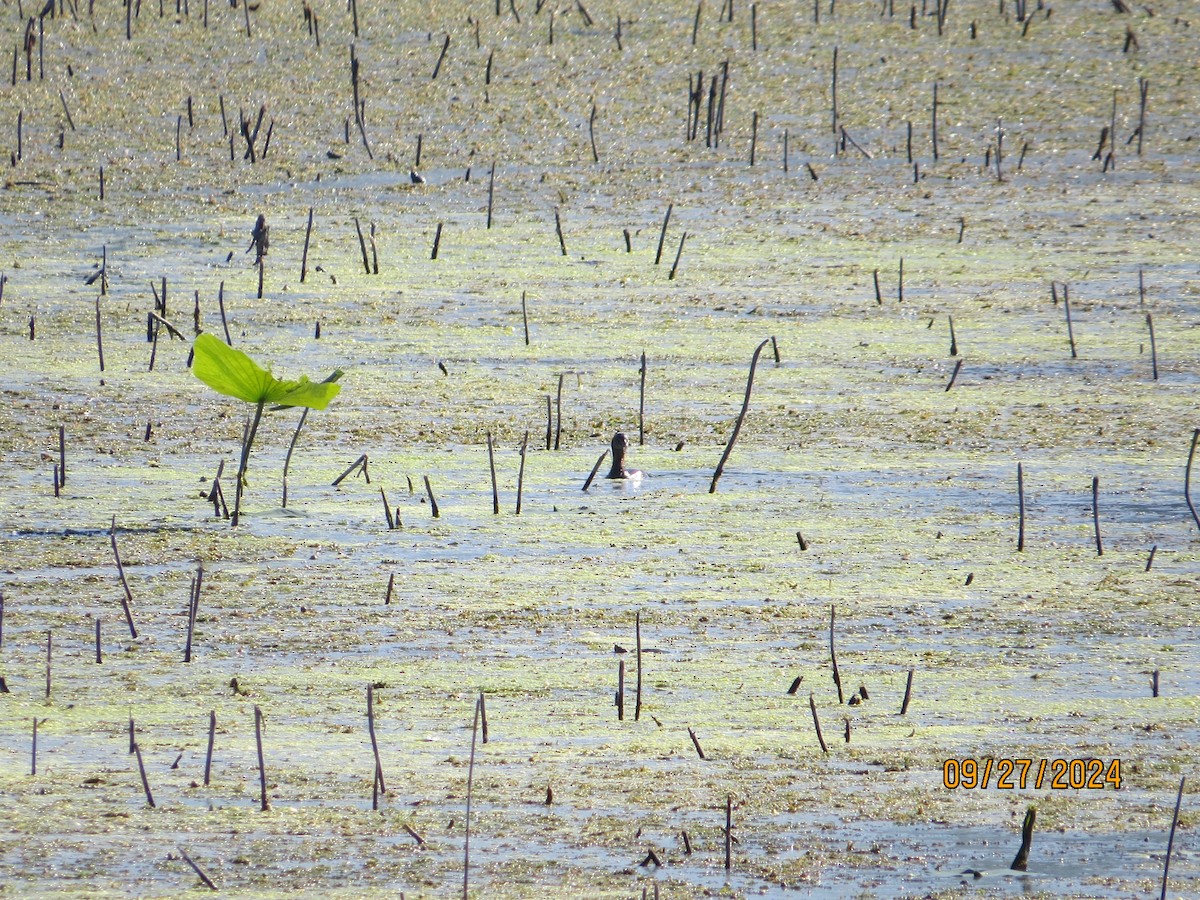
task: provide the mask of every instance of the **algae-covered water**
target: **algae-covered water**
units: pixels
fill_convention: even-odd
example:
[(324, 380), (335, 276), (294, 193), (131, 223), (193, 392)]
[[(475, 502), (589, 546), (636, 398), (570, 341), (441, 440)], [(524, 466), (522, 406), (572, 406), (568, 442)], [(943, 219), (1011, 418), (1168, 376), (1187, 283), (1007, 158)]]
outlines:
[[(1180, 777), (1187, 777), (1170, 863), (1169, 897), (1200, 894), (1194, 779), (1200, 724), (1198, 533), (1183, 493), (1200, 373), (1197, 245), (1200, 21), (1183, 1), (1121, 11), (1107, 0), (1033, 8), (967, 0), (936, 9), (875, 3), (702, 5), (579, 3), (136, 5), (98, 3), (0, 10), (16, 62), (0, 89), (0, 131), (10, 162), (0, 200), (0, 591), (0, 896), (166, 896), (204, 888), (184, 852), (229, 896), (481, 896), (1157, 897)], [(257, 434), (237, 529), (206, 500), (220, 465), (229, 502), (250, 405), (212, 393), (187, 371), (191, 336), (227, 328), (230, 340), (285, 378), (345, 370), (335, 402), (307, 416), (281, 483), (299, 411), (268, 411)], [(615, 431), (628, 433), (641, 482), (583, 482)], [(1031, 759), (1025, 787), (965, 787), (969, 765)], [(709, 485), (741, 407), (752, 353), (766, 339), (741, 434), (714, 493)], [(1027, 872), (1009, 871), (1028, 807), (1038, 811)], [(260, 293), (249, 233), (261, 213), (271, 228)], [(109, 528), (113, 519), (138, 637), (126, 626)], [(190, 584), (203, 567), (190, 662), (184, 663)], [(374, 804), (368, 687), (384, 784)], [(151, 310), (185, 335), (146, 342)], [(1111, 777), (1088, 789), (1070, 775), (1094, 761)], [(262, 811), (254, 709), (259, 709), (268, 809)], [(1018, 553), (1018, 463), (1024, 476), (1024, 546)], [(494, 514), (487, 437), (493, 439), (499, 512)], [(829, 660), (831, 610), (843, 701)], [(488, 741), (471, 732), (482, 692)], [(701, 72), (695, 139), (687, 99)], [(642, 709), (634, 718), (640, 616)], [(468, 781), (471, 789), (469, 869), (464, 887)], [(331, 483), (364, 453), (368, 470)], [(63, 428), (66, 480), (54, 491)], [(624, 719), (613, 702), (624, 662)], [(837, 48), (837, 132), (830, 88)]]

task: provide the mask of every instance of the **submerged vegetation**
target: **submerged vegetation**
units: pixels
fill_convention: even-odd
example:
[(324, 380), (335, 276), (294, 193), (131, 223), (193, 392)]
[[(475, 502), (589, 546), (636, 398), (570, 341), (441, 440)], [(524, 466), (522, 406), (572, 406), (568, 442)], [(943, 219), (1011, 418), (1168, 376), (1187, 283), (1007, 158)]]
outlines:
[[(1195, 221), (1198, 27), (1189, 4), (878, 3), (545, 3), (129, 5), (103, 1), (0, 10), (14, 63), (0, 90), (0, 131), (8, 151), (0, 261), (0, 896), (169, 896), (206, 882), (238, 896), (713, 896), (781, 895), (1139, 897), (1159, 894), (1171, 832), (1170, 897), (1200, 893), (1193, 777), (1200, 730), (1198, 534), (1185, 496), (1200, 369)], [(989, 759), (1104, 761), (1101, 786), (1056, 786), (966, 787)], [(251, 446), (290, 439), (278, 506), (266, 464), (241, 505)], [(644, 477), (579, 485), (616, 432)], [(219, 473), (237, 461), (236, 532), (225, 526)], [(325, 382), (278, 380), (232, 343), (286, 371), (332, 371)], [(471, 790), (469, 884), (464, 877), (468, 782)], [(299, 427), (264, 411), (303, 406)], [(195, 380), (243, 403), (213, 403)]]

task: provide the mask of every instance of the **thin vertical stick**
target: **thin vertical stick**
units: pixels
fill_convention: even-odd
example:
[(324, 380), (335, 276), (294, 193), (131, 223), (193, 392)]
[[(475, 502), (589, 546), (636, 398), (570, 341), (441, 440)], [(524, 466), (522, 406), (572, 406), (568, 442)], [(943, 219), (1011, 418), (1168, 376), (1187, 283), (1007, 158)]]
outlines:
[(897, 296), (897, 302), (903, 302), (904, 296), (904, 261), (903, 257), (900, 257), (898, 271)]
[(97, 664), (102, 664), (101, 626), (101, 618), (97, 616), (94, 623), (95, 637), (95, 659)]
[(45, 699), (48, 701), (51, 695), (51, 679), (52, 657), (52, 631), (48, 630), (46, 640), (46, 660), (45, 683)]
[(1101, 536), (1098, 503), (1098, 489), (1099, 481), (1098, 476), (1094, 476), (1092, 480), (1092, 492), (1093, 514), (1096, 547), (1098, 556), (1103, 555), (1103, 550)]
[(589, 122), (589, 136), (594, 163), (598, 163), (599, 159), (594, 132), (594, 125), (597, 113), (597, 106), (593, 100)]
[(665, 236), (673, 208), (673, 203), (670, 203), (664, 218), (660, 231), (660, 235), (655, 258), (655, 265), (660, 265)]
[(642, 664), (642, 645), (640, 623), (640, 609), (635, 616), (636, 656), (636, 668), (635, 713), (634, 720), (639, 722), (642, 703), (643, 671)]
[(1175, 833), (1178, 821), (1184, 788), (1187, 776), (1182, 776), (1180, 781), (1167, 848), (1164, 861), (1164, 870), (1160, 900), (1166, 900), (1167, 894), (1169, 867)]
[(530, 337), (527, 310), (526, 292), (522, 290), (521, 302), (525, 345), (530, 346)]
[(65, 485), (67, 476), (67, 472), (65, 450), (65, 425), (60, 425), (58, 430), (59, 444), (59, 480), (60, 486)]
[(674, 280), (677, 272), (683, 249), (688, 234), (685, 230), (681, 236), (674, 261), (668, 277), (669, 280)]
[(37, 772), (37, 739), (38, 721), (36, 715), (32, 719), (32, 735), (31, 758), (31, 776), (36, 776)]
[(288, 494), (288, 473), (292, 456), (301, 430), (306, 420), (310, 408), (304, 407), (296, 428), (290, 441), (288, 450), (285, 456), (285, 462), (283, 467), (282, 480), (283, 485), (282, 504), (283, 508), (287, 508)]
[(98, 295), (95, 300), (95, 319), (96, 341), (99, 363), (99, 368), (102, 373), (105, 369), (102, 338), (100, 299)]
[[(374, 723), (373, 690), (373, 685), (368, 684), (367, 691), (367, 713), (369, 733), (375, 764), (374, 781), (380, 792), (386, 793), (386, 789)], [(378, 799), (377, 794), (373, 799), (372, 810), (378, 810)]]
[(137, 631), (134, 625), (131, 611), (132, 597), (125, 575), (120, 558), (115, 535), (115, 514), (110, 527), (110, 536), (113, 553), (118, 573), (124, 592), (121, 602), (132, 638), (137, 639)]
[(488, 193), (488, 201), (486, 227), (488, 229), (492, 228), (495, 174), (496, 164), (493, 160), (490, 171)]
[(493, 497), (493, 509), (494, 515), (499, 515), (500, 511), (497, 481), (494, 457), (494, 447), (491, 432), (487, 432), (487, 445)]
[(481, 691), (479, 695), (480, 729), (481, 744), (488, 744), (488, 726), (485, 699), (485, 694)]
[(433, 493), (429, 476), (423, 476), (425, 486), (430, 503), (433, 518), (440, 518), (440, 513), (438, 505)]
[(552, 449), (553, 423), (552, 398), (550, 394), (545, 394), (546, 404), (546, 416), (547, 420), (546, 429), (545, 449), (548, 451)]
[(1185, 480), (1184, 489), (1185, 499), (1189, 509), (1199, 529), (1200, 527), (1200, 515), (1198, 515), (1190, 494), (1190, 479), (1193, 461), (1195, 454), (1198, 440), (1200, 442), (1200, 428), (1196, 428), (1194, 432), (1192, 441), (1185, 470)]
[(482, 694), (476, 702), (472, 728), (472, 738), (469, 762), (465, 822), (463, 888), (462, 894), (463, 900), (468, 900), (470, 831), (470, 819), (473, 784), (473, 772), (476, 749), (476, 740), (482, 700)]
[(901, 716), (906, 715), (910, 703), (914, 674), (915, 669), (911, 668), (908, 671), (905, 692), (900, 713)]
[(760, 343), (753, 354), (743, 403), (742, 407), (727, 445), (711, 481), (709, 493), (714, 493), (725, 466), (738, 436), (749, 407), (755, 371), (760, 354), (770, 341), (769, 337)]
[(254, 706), (256, 743), (258, 764), (260, 773), (260, 811), (268, 811), (270, 807), (267, 795), (267, 783), (266, 779), (262, 740), (262, 730), (263, 716), (258, 705)]
[(758, 114), (755, 110), (752, 115), (752, 129), (750, 153), (749, 166), (755, 167), (757, 134), (758, 126)]
[(932, 152), (934, 160), (937, 161), (939, 157), (938, 140), (938, 84), (935, 80), (933, 84), (932, 94), (931, 115), (931, 134)]
[(752, 51), (757, 52), (757, 7), (756, 3), (751, 3), (750, 12), (751, 10), (751, 25)]
[(617, 708), (619, 721), (624, 721), (624, 695), (625, 673), (626, 665), (624, 659), (619, 661), (618, 670), (618, 682), (615, 700), (615, 704)]
[(1063, 297), (1065, 317), (1067, 328), (1072, 360), (1077, 358), (1076, 346), (1073, 335), (1073, 329), (1069, 303), (1069, 290), (1068, 285), (1063, 283)]
[(1152, 372), (1154, 381), (1158, 381), (1158, 370), (1156, 344), (1152, 315), (1148, 311), (1146, 314), (1146, 321), (1149, 332), (1152, 362)]
[(639, 372), (640, 377), (639, 392), (639, 445), (644, 445), (644, 417), (645, 395), (647, 368), (646, 355), (642, 351)]
[(431, 260), (437, 260), (443, 228), (443, 222), (438, 222), (435, 232), (435, 236), (431, 253)]
[(724, 836), (725, 850), (725, 869), (728, 873), (731, 869), (732, 829), (732, 795), (727, 795)]
[(224, 281), (220, 281), (218, 296), (218, 302), (220, 314), (227, 345), (232, 346), (232, 342), (227, 321), (225, 308), (223, 298)]
[(833, 50), (831, 80), (831, 130), (834, 135), (838, 134), (839, 130), (838, 101), (837, 92), (838, 68), (838, 52), (839, 48), (836, 45)]
[(210, 711), (208, 740), (204, 776), (204, 785), (207, 787), (210, 783), (211, 770), (215, 736), (216, 722), (215, 710)]
[(556, 232), (560, 246), (561, 254), (563, 256), (568, 256), (563, 234), (559, 209), (556, 206), (554, 213), (555, 216)]
[(520, 463), (518, 476), (517, 493), (515, 508), (515, 514), (520, 516), (522, 508), (523, 486), (523, 481), (529, 436), (529, 432), (527, 428), (524, 435), (520, 451)]
[(1019, 522), (1017, 552), (1023, 552), (1024, 548), (1025, 528), (1025, 503), (1023, 483), (1023, 471), (1022, 464), (1018, 463), (1017, 471), (1018, 491), (1018, 502)]
[(396, 522), (394, 517), (388, 500), (386, 496), (385, 489), (381, 486), (380, 488), (381, 498), (385, 511), (385, 517), (388, 530), (394, 530), (396, 527)]
[(300, 282), (304, 284), (307, 274), (307, 259), (310, 243), (313, 221), (313, 216), (314, 212), (313, 207), (309, 207), (307, 224), (302, 257), (302, 264), (300, 276)]
[(357, 234), (360, 250), (365, 272), (368, 275), (372, 274), (370, 262), (367, 252), (365, 240), (359, 220), (356, 216), (354, 222)]
[(817, 738), (823, 752), (828, 754), (828, 749), (823, 737), (819, 721), (814, 694), (810, 691), (810, 709)]
[(558, 451), (560, 446), (562, 427), (562, 395), (565, 373), (560, 373), (558, 380), (556, 400), (556, 423), (554, 439), (554, 450)]
[(191, 662), (194, 628), (198, 610), (198, 605), (203, 575), (202, 564), (198, 564), (197, 574), (192, 582), (189, 600), (187, 631), (184, 659), (185, 664)]
[(879, 271), (877, 267), (873, 272), (873, 278), (876, 302), (880, 307), (882, 304), (882, 297), (879, 276)]
[(148, 805), (152, 808), (156, 807), (154, 799), (152, 795), (140, 750), (140, 745), (135, 743), (134, 748), (140, 775)]
[(842, 684), (836, 656), (834, 639), (835, 629), (836, 606), (831, 604), (830, 626), (829, 633), (829, 641), (833, 678), (838, 694), (839, 704), (844, 703)]

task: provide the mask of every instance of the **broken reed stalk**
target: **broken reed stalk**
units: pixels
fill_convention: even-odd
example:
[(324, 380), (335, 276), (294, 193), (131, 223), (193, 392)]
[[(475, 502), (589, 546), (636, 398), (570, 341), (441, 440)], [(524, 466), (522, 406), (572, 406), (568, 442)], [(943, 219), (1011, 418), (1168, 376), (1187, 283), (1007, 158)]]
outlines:
[(640, 362), (639, 377), (640, 375), (639, 394), (639, 446), (644, 445), (644, 418), (645, 396), (646, 378), (647, 370), (646, 355), (642, 351)]
[(833, 680), (837, 689), (839, 704), (843, 704), (844, 702), (842, 683), (837, 662), (834, 637), (835, 633), (836, 606), (831, 604), (830, 626), (829, 633), (829, 641)]
[(60, 425), (58, 430), (59, 446), (59, 483), (61, 487), (66, 484), (67, 474), (65, 447), (65, 425)]
[(640, 609), (635, 616), (636, 656), (636, 670), (635, 707), (634, 721), (639, 721), (642, 704), (643, 675), (642, 658), (642, 644), (640, 622)]
[(1148, 328), (1151, 352), (1152, 366), (1152, 374), (1154, 382), (1158, 380), (1158, 367), (1156, 345), (1154, 327), (1151, 313), (1146, 312), (1146, 323)]
[(255, 705), (254, 710), (257, 757), (260, 776), (260, 811), (269, 811), (270, 807), (267, 795), (267, 785), (262, 740), (263, 715), (258, 705)]
[(202, 870), (198, 864), (194, 862), (188, 854), (180, 847), (178, 851), (181, 857), (192, 869), (201, 880), (204, 885), (216, 892), (218, 888), (208, 875)]
[(667, 229), (673, 208), (673, 203), (668, 206), (661, 228), (655, 259), (655, 265), (659, 265), (660, 263)]
[(100, 298), (98, 295), (95, 300), (95, 320), (96, 342), (100, 371), (103, 372), (105, 368), (103, 350), (101, 317)]
[(750, 168), (755, 166), (756, 150), (758, 123), (758, 112), (754, 111), (752, 115), (752, 129), (750, 151), (749, 164)]
[(559, 209), (556, 207), (554, 211), (555, 218), (556, 232), (560, 246), (561, 254), (564, 257), (568, 255), (563, 234)]
[(675, 280), (681, 258), (682, 252), (688, 233), (686, 231), (682, 233), (675, 258), (668, 276), (668, 280)]
[(102, 664), (101, 628), (101, 618), (97, 616), (94, 623), (95, 637), (95, 660), (97, 664)]
[(724, 842), (725, 844), (725, 858), (724, 865), (727, 872), (731, 870), (732, 830), (732, 795), (727, 795), (725, 814)]
[(431, 252), (431, 260), (436, 260), (438, 256), (443, 228), (443, 223), (439, 221), (436, 227), (433, 245)]
[(490, 230), (493, 220), (493, 211), (494, 189), (496, 164), (494, 160), (491, 165), (489, 177), (487, 214), (486, 224), (486, 228)]
[(302, 263), (300, 277), (300, 282), (304, 284), (307, 274), (307, 258), (309, 249), (313, 223), (313, 217), (314, 211), (312, 206), (308, 211), (308, 216), (304, 243), (302, 257)]
[(470, 820), (473, 784), (473, 773), (476, 750), (476, 740), (482, 703), (482, 693), (476, 701), (472, 727), (472, 737), (468, 771), (467, 793), (465, 818), (463, 886), (462, 896), (464, 900), (468, 900), (470, 831)]
[(371, 266), (366, 247), (365, 240), (359, 220), (356, 216), (354, 222), (365, 272), (367, 275), (371, 275)]
[(431, 76), (431, 81), (437, 79), (441, 67), (446, 57), (450, 44), (451, 38), (449, 33), (447, 33), (444, 40), (440, 53)]
[(582, 492), (587, 492), (599, 470), (607, 457), (609, 451), (605, 450), (598, 458), (591, 471), (582, 488)]
[(386, 523), (389, 530), (395, 530), (397, 523), (386, 495), (385, 489), (381, 486), (380, 488), (381, 500), (384, 506)]
[(52, 657), (52, 631), (48, 630), (46, 640), (46, 660), (45, 683), (45, 699), (48, 701), (51, 695), (51, 679)]
[(148, 805), (152, 808), (156, 808), (156, 804), (152, 795), (140, 750), (140, 744), (134, 742), (134, 750), (144, 791)]
[(546, 406), (546, 425), (545, 448), (548, 451), (552, 449), (553, 426), (553, 421), (552, 398), (550, 394), (545, 394)]
[(593, 100), (591, 111), (589, 118), (589, 136), (594, 163), (599, 163), (599, 158), (595, 140), (594, 125), (597, 113), (597, 107), (595, 101)]
[(908, 671), (905, 691), (901, 709), (899, 715), (906, 715), (910, 703), (914, 674), (915, 669), (911, 668)]
[(955, 366), (950, 379), (944, 389), (944, 393), (952, 389), (961, 370), (963, 365), (963, 359), (961, 358), (956, 360)]
[(526, 291), (522, 291), (521, 302), (523, 324), (525, 345), (530, 346), (530, 337), (527, 310)]
[(487, 431), (487, 443), (489, 466), (491, 479), (493, 502), (493, 511), (494, 515), (499, 515), (500, 509), (497, 480), (494, 457), (494, 446), (491, 433)]
[(948, 320), (950, 336), (950, 349), (949, 353), (953, 357), (958, 355), (958, 350), (953, 320), (952, 316), (948, 316)]
[(1183, 793), (1186, 780), (1186, 776), (1182, 776), (1180, 781), (1166, 852), (1164, 860), (1164, 869), (1160, 896), (1160, 900), (1166, 900), (1169, 868), (1173, 846), (1173, 842), (1178, 822)]
[(623, 659), (619, 661), (618, 670), (618, 680), (617, 689), (615, 697), (615, 703), (618, 713), (618, 721), (624, 721), (624, 702), (625, 662)]
[(709, 493), (715, 493), (718, 481), (723, 473), (724, 467), (731, 453), (741, 428), (749, 407), (755, 371), (760, 354), (770, 341), (769, 338), (762, 341), (755, 350), (751, 362), (743, 404), (735, 424), (734, 429), (719, 463), (713, 475), (710, 486)]
[(369, 457), (365, 452), (359, 456), (356, 460), (333, 481), (331, 486), (336, 487), (346, 478), (357, 470), (361, 471), (365, 478), (368, 485), (370, 482), (370, 478), (368, 470)]
[(1199, 529), (1200, 527), (1200, 515), (1198, 515), (1190, 494), (1190, 480), (1193, 462), (1195, 455), (1197, 444), (1200, 439), (1200, 427), (1194, 431), (1185, 471), (1184, 495), (1189, 509)]
[(1017, 471), (1018, 491), (1018, 505), (1019, 521), (1017, 551), (1021, 553), (1024, 549), (1025, 527), (1025, 503), (1023, 483), (1023, 468), (1021, 463), (1018, 463)]
[(1144, 572), (1149, 572), (1152, 566), (1155, 554), (1157, 549), (1157, 545), (1153, 545), (1147, 559), (1145, 568)]
[(220, 281), (218, 296), (218, 305), (226, 341), (227, 345), (232, 346), (232, 342), (227, 321), (223, 297), (224, 282)]
[(1073, 328), (1069, 302), (1069, 290), (1068, 285), (1063, 283), (1063, 297), (1065, 317), (1072, 359), (1077, 358), (1076, 346), (1073, 335)]
[(282, 507), (286, 509), (288, 498), (288, 473), (292, 456), (301, 430), (306, 420), (310, 408), (306, 407), (302, 411), (302, 413), (289, 445), (285, 458), (282, 476)]
[(524, 434), (520, 450), (520, 462), (518, 475), (517, 492), (515, 507), (515, 515), (520, 515), (522, 510), (523, 483), (527, 451), (529, 440), (529, 432), (527, 428)]
[(31, 763), (31, 776), (37, 776), (37, 740), (38, 720), (35, 715), (32, 719)]
[(189, 597), (187, 632), (184, 657), (184, 663), (191, 663), (194, 628), (197, 616), (199, 599), (203, 575), (202, 564), (198, 564), (197, 573), (192, 581)]
[(558, 451), (560, 446), (562, 427), (562, 395), (565, 373), (560, 373), (557, 384), (556, 407), (556, 424), (554, 438), (554, 450)]
[(208, 739), (205, 765), (204, 776), (204, 785), (209, 787), (211, 773), (212, 759), (214, 746), (216, 725), (216, 719), (215, 710), (210, 711)]
[(432, 518), (440, 518), (440, 510), (432, 490), (431, 483), (429, 475), (423, 476), (424, 483), (431, 508)]
[(1099, 481), (1098, 476), (1094, 476), (1092, 480), (1092, 507), (1097, 555), (1102, 557), (1103, 553), (1100, 525), (1098, 503), (1098, 489)]
[(700, 759), (705, 760), (706, 758), (705, 754), (699, 742), (695, 732), (690, 726), (687, 729), (689, 736)]
[(828, 753), (828, 749), (823, 737), (816, 707), (814, 694), (810, 691), (810, 709), (814, 725), (815, 732), (820, 746), (824, 753)]
[(1020, 871), (1027, 871), (1027, 862), (1030, 849), (1036, 816), (1036, 811), (1035, 807), (1029, 807), (1026, 812), (1021, 831), (1022, 838), (1020, 847), (1010, 867), (1011, 870)]
[(367, 713), (369, 734), (371, 742), (375, 765), (374, 776), (374, 784), (378, 786), (378, 791), (373, 794), (372, 810), (378, 810), (378, 792), (386, 793), (386, 789), (375, 728), (374, 717), (373, 692), (373, 685), (368, 684), (367, 689)]
[(115, 514), (110, 525), (110, 539), (117, 571), (124, 591), (121, 601), (126, 619), (132, 638), (137, 639), (137, 631), (131, 614), (132, 595), (128, 585), (119, 553), (115, 533)]

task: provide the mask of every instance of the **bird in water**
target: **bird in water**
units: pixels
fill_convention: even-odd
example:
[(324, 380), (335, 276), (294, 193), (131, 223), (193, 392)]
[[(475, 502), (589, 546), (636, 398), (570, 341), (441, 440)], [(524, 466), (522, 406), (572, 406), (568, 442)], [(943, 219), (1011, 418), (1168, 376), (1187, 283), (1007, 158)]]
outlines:
[(627, 436), (622, 432), (618, 432), (613, 435), (611, 446), (612, 452), (612, 466), (606, 477), (610, 479), (620, 479), (639, 480), (644, 476), (641, 471), (634, 469), (625, 469), (625, 457), (629, 444)]

